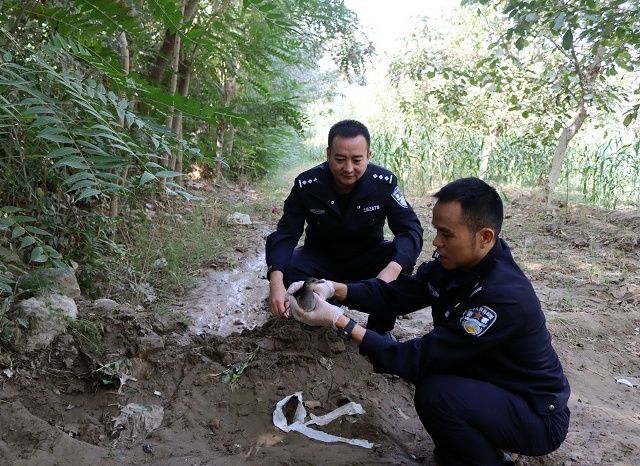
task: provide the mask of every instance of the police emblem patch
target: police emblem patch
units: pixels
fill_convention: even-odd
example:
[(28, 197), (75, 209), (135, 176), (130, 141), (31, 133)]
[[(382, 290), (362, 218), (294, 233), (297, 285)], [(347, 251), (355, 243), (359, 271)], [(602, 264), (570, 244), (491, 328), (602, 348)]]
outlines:
[(470, 309), (465, 312), (461, 318), (460, 321), (463, 328), (466, 332), (472, 335), (477, 336), (484, 334), (497, 319), (497, 314), (491, 309), (483, 305), (482, 307)]
[(401, 207), (406, 208), (408, 207), (406, 200), (402, 192), (398, 186), (396, 186), (392, 194), (393, 199), (398, 203)]

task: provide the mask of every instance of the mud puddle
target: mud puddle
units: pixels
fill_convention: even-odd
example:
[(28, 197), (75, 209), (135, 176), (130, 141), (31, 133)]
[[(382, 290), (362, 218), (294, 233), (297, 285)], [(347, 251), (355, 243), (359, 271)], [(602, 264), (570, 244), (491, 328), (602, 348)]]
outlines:
[(266, 279), (266, 269), (264, 251), (237, 263), (237, 267), (231, 270), (218, 270), (210, 269), (206, 271), (199, 285), (187, 293), (183, 301), (181, 310), (192, 322), (190, 329), (194, 334), (211, 334), (224, 336), (261, 326), (268, 320), (269, 314), (266, 302), (268, 295), (268, 283)]

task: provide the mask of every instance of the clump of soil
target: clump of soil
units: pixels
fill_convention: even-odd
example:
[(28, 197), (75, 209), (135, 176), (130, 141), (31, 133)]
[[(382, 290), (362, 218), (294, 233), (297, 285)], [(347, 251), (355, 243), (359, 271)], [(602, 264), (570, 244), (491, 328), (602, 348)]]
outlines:
[[(187, 293), (178, 309), (197, 325), (187, 328), (175, 319), (121, 305), (109, 312), (79, 300), (79, 319), (86, 326), (57, 340), (47, 351), (21, 355), (4, 346), (0, 353), (0, 461), (1, 465), (80, 464), (230, 465), (252, 463), (291, 465), (433, 464), (432, 443), (413, 410), (413, 386), (398, 378), (371, 373), (371, 366), (352, 342), (344, 342), (332, 330), (305, 331), (294, 322), (270, 317), (266, 305), (267, 285), (263, 263), (264, 233), (276, 227), (274, 222), (230, 226), (246, 245), (234, 260), (235, 268), (203, 271), (201, 285)], [(640, 465), (640, 437), (639, 388), (622, 382), (634, 383), (640, 375), (640, 247), (638, 243), (640, 220), (636, 212), (611, 212), (573, 204), (547, 208), (528, 195), (515, 192), (510, 193), (503, 235), (540, 296), (557, 349), (573, 389), (571, 400), (572, 424), (568, 438), (557, 452), (542, 458), (518, 457), (517, 465)], [(325, 426), (310, 427), (347, 439), (364, 439), (375, 445), (370, 449), (343, 443), (325, 443), (294, 432), (284, 432), (273, 425), (273, 411), (279, 400), (300, 391), (307, 411), (319, 417), (349, 400), (361, 404), (365, 413), (342, 417)], [(394, 332), (401, 341), (418, 336), (432, 328), (428, 308), (400, 319)], [(421, 261), (430, 258), (430, 198), (411, 200), (425, 226), (425, 249)], [(149, 411), (118, 426), (124, 408), (142, 405)], [(157, 429), (149, 416), (152, 410), (163, 417)], [(364, 323), (364, 315), (349, 309), (347, 313)]]

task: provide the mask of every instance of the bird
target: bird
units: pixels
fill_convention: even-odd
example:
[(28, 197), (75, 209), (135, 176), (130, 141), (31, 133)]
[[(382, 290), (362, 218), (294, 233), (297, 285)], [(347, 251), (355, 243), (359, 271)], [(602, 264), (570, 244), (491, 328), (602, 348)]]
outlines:
[(299, 307), (303, 310), (307, 312), (311, 311), (315, 308), (317, 299), (313, 291), (314, 286), (318, 283), (320, 283), (324, 280), (320, 280), (314, 277), (308, 277), (304, 282), (303, 286), (293, 294)]

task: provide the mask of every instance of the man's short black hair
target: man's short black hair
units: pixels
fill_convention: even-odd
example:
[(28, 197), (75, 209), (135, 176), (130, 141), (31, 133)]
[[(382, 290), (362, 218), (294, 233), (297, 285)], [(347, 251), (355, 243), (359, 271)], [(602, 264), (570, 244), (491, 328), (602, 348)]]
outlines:
[(353, 138), (359, 135), (361, 135), (365, 137), (367, 144), (367, 151), (370, 146), (370, 134), (368, 128), (362, 123), (356, 120), (343, 120), (334, 124), (330, 129), (328, 137), (328, 148), (332, 149), (332, 143), (336, 136), (347, 138)]
[(472, 177), (458, 179), (447, 184), (436, 193), (434, 195), (438, 203), (443, 203), (456, 202), (460, 203), (464, 222), (469, 228), (472, 233), (477, 232), (486, 227), (493, 229), (496, 237), (500, 234), (503, 221), (503, 204), (501, 198), (496, 189), (486, 183), (482, 180)]

